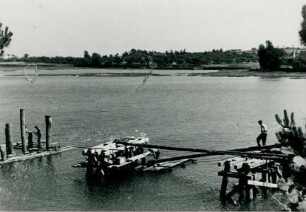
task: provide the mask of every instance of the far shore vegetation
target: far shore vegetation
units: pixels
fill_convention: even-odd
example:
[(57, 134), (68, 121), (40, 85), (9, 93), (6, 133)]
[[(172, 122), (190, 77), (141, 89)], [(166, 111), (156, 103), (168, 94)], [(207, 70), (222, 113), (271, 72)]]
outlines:
[(224, 51), (221, 49), (203, 52), (188, 52), (184, 50), (178, 51), (171, 51), (161, 52), (141, 50), (131, 49), (131, 50), (122, 54), (100, 56), (98, 53), (89, 54), (86, 50), (83, 57), (47, 57), (43, 56), (39, 57), (31, 57), (27, 54), (20, 58), (13, 56), (7, 59), (1, 58), (0, 62), (7, 62), (12, 65), (16, 62), (51, 64), (60, 64), (69, 65), (77, 67), (102, 68), (143, 69), (143, 68), (164, 69), (188, 69), (193, 70), (225, 68), (232, 69), (250, 68), (250, 64), (258, 63), (257, 49), (253, 49), (249, 51), (231, 50)]
[[(4, 49), (8, 47), (11, 41), (13, 33), (8, 30), (8, 26), (2, 29), (2, 25), (0, 22), (0, 66), (17, 66), (21, 64), (33, 63), (40, 64), (40, 66), (59, 66), (92, 68), (131, 69), (173, 69), (196, 70), (250, 70), (251, 73), (246, 74), (253, 76), (254, 73), (269, 73), (267, 74), (284, 72), (289, 73), (297, 72), (306, 73), (306, 48), (278, 48), (274, 47), (271, 41), (267, 40), (264, 44), (260, 44), (258, 49), (252, 48), (251, 50), (245, 51), (238, 49), (225, 50), (221, 49), (213, 49), (212, 51), (196, 52), (187, 52), (186, 50), (174, 51), (172, 50), (164, 52), (150, 51), (135, 49), (119, 54), (102, 55), (95, 53), (84, 52), (82, 57), (66, 57), (58, 56), (54, 57), (38, 56), (31, 56), (27, 53), (22, 57), (18, 57), (11, 55), (6, 58), (2, 57)], [(306, 4), (302, 9), (302, 14), (303, 20), (301, 24), (301, 29), (298, 33), (302, 45), (306, 46)], [(238, 76), (242, 74), (237, 72)], [(218, 75), (216, 72), (214, 75)]]
[(0, 58), (0, 66), (18, 66), (18, 64), (31, 63), (37, 63), (41, 66), (58, 66), (92, 68), (130, 69), (161, 69), (165, 70), (170, 69), (197, 70), (218, 70), (222, 69), (229, 70), (236, 70), (243, 69), (270, 72), (278, 71), (293, 72), (306, 72), (306, 49), (296, 48), (287, 48), (283, 49), (274, 47), (271, 41), (266, 41), (265, 45), (260, 44), (258, 49), (254, 48), (250, 50), (246, 51), (238, 49), (227, 50), (219, 49), (215, 49), (211, 51), (200, 52), (174, 51), (159, 52), (133, 49), (120, 55), (105, 55), (101, 56), (97, 53), (89, 53), (85, 50), (83, 57), (60, 57), (62, 56), (50, 57), (43, 56), (37, 57), (32, 57), (27, 54), (20, 58), (13, 56), (6, 58)]

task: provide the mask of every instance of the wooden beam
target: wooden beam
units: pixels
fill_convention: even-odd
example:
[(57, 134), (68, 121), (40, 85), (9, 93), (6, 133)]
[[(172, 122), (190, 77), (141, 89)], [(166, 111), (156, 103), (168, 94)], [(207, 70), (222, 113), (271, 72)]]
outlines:
[(227, 172), (222, 171), (218, 172), (218, 175), (221, 176), (226, 176), (234, 178), (239, 178), (237, 179), (244, 178), (249, 179), (253, 178), (251, 176), (236, 172)]
[(164, 162), (156, 164), (153, 166), (148, 167), (143, 169), (143, 171), (161, 171), (170, 170), (175, 167), (188, 163), (188, 162), (192, 160), (190, 159), (184, 159), (180, 160), (171, 162)]
[(184, 159), (196, 158), (200, 157), (211, 156), (214, 154), (201, 153), (199, 154), (195, 154), (185, 155), (173, 157), (165, 158), (157, 160), (154, 160), (150, 162), (152, 163), (159, 163), (163, 162), (172, 161)]
[(125, 142), (118, 140), (120, 141), (116, 141), (116, 143), (125, 145), (130, 146), (139, 146), (143, 147), (160, 149), (171, 150), (181, 151), (198, 152), (213, 154), (213, 153), (218, 154), (228, 154), (232, 152), (232, 154), (235, 154), (235, 152), (243, 152), (267, 149), (277, 148), (283, 146), (283, 144), (277, 144), (266, 146), (261, 147), (255, 146), (251, 147), (234, 149), (230, 150), (220, 151), (210, 150), (198, 148), (194, 148), (178, 147), (164, 146), (160, 145), (144, 144), (136, 144)]
[(11, 157), (10, 157), (5, 161), (0, 161), (0, 165), (14, 162), (28, 160), (44, 156), (56, 154), (66, 151), (72, 150), (76, 148), (69, 146), (65, 146), (67, 147), (62, 147), (60, 150), (56, 151), (45, 151), (37, 153), (36, 152), (27, 154), (25, 155), (18, 155)]
[[(182, 159), (184, 159), (196, 157), (202, 157), (216, 155), (224, 155), (228, 154), (231, 155), (238, 155), (244, 157), (256, 158), (263, 159), (282, 161), (288, 159), (288, 156), (279, 154), (267, 153), (257, 153), (251, 152), (253, 153), (249, 153), (242, 151), (237, 151), (242, 149), (238, 149), (223, 151), (213, 151), (204, 149), (192, 148), (173, 147), (157, 145), (143, 144), (135, 144), (119, 141), (116, 142), (116, 143), (125, 145), (130, 146), (137, 146), (151, 148), (156, 148), (170, 150), (186, 151), (199, 152), (204, 152), (201, 154), (189, 155), (174, 157), (163, 159), (158, 160), (154, 163)], [(278, 146), (280, 145), (273, 145), (273, 147)]]
[(248, 180), (248, 185), (252, 185), (257, 186), (269, 188), (276, 188), (279, 186), (275, 183), (263, 182), (251, 180)]
[(25, 154), (26, 152), (26, 137), (25, 133), (26, 135), (25, 124), (25, 116), (24, 109), (20, 109), (20, 129), (21, 137), (22, 153)]
[(50, 148), (50, 141), (52, 125), (52, 117), (50, 116), (45, 116), (46, 133), (46, 150), (49, 150)]
[(6, 147), (6, 152), (7, 156), (11, 155), (13, 152), (11, 136), (11, 125), (7, 123), (5, 126), (5, 131)]

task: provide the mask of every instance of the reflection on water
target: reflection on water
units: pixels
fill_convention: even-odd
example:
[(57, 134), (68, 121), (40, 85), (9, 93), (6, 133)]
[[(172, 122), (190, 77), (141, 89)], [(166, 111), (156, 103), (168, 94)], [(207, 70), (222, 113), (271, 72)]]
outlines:
[[(177, 146), (219, 149), (221, 150), (256, 145), (255, 139), (259, 132), (257, 121), (262, 118), (269, 127), (268, 144), (276, 142), (274, 134), (279, 127), (274, 119), (274, 114), (281, 113), (283, 109), (295, 112), (297, 125), (306, 124), (306, 97), (304, 93), (306, 86), (305, 79), (296, 80), (290, 79), (261, 79), (253, 77), (243, 78), (221, 78), (176, 76), (164, 77), (151, 76), (146, 84), (138, 93), (134, 92), (144, 78), (138, 77), (100, 78), (90, 77), (85, 78), (71, 77), (41, 77), (33, 84), (27, 83), (24, 79), (16, 77), (0, 77), (0, 121), (2, 127), (6, 123), (13, 123), (13, 141), (19, 141), (19, 108), (25, 108), (26, 120), (29, 130), (37, 124), (44, 133), (44, 115), (51, 115), (54, 121), (53, 140), (61, 142), (61, 145), (91, 146), (108, 140), (112, 137), (132, 135), (148, 134), (151, 143)], [(263, 199), (259, 196), (253, 203), (237, 206), (229, 205), (222, 207), (218, 199), (221, 180), (217, 175), (217, 161), (227, 156), (199, 159), (197, 164), (189, 165), (185, 168), (179, 168), (170, 173), (158, 174), (154, 173), (134, 174), (107, 182), (91, 183), (85, 181), (85, 169), (74, 169), (70, 166), (83, 160), (80, 149), (55, 155), (7, 165), (0, 168), (0, 210), (7, 210), (280, 210), (281, 206), (272, 198)], [(161, 151), (164, 157), (181, 154), (168, 151)], [(0, 137), (4, 137), (4, 130), (0, 130)]]

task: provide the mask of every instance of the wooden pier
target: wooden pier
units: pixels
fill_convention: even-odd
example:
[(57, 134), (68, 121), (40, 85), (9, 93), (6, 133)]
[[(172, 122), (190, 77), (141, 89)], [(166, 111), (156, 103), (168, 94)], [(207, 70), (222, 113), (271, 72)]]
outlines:
[(67, 151), (75, 149), (74, 147), (70, 146), (66, 146), (56, 150), (52, 150), (39, 152), (34, 152), (26, 154), (14, 155), (13, 155), (2, 161), (0, 161), (0, 165), (6, 164), (14, 162), (22, 161), (32, 159), (41, 157), (51, 155), (56, 154)]
[[(218, 176), (222, 176), (222, 182), (220, 192), (220, 199), (223, 205), (228, 201), (232, 203), (248, 201), (255, 198), (260, 189), (256, 188), (260, 186), (264, 196), (266, 194), (268, 189), (275, 189), (278, 187), (277, 183), (277, 179), (283, 177), (279, 170), (280, 163), (278, 163), (282, 161), (277, 161), (269, 159), (262, 159), (239, 157), (235, 157), (222, 161), (218, 162), (218, 167), (224, 167), (224, 169), (218, 172)], [(227, 188), (228, 183), (231, 178), (238, 179), (238, 184), (233, 186), (233, 187), (229, 192)], [(233, 199), (233, 195), (238, 193), (238, 201)], [(286, 158), (281, 162), (286, 163)], [(260, 177), (258, 180), (258, 175)]]
[[(14, 146), (13, 144), (11, 131), (12, 125), (8, 123), (5, 126), (5, 141), (6, 141), (5, 145), (0, 145), (0, 165), (2, 165), (14, 162), (27, 160), (32, 159), (39, 157), (56, 154), (66, 151), (74, 149), (74, 147), (69, 146), (61, 147), (59, 142), (51, 142), (52, 136), (51, 137), (52, 131), (52, 116), (45, 116), (46, 132), (46, 138), (44, 144), (41, 140), (41, 133), (39, 128), (36, 129), (40, 131), (37, 136), (37, 142), (33, 141), (33, 132), (27, 132), (26, 128), (25, 113), (24, 109), (20, 109), (20, 142), (17, 142)], [(13, 148), (21, 150), (21, 154), (17, 154), (13, 152)]]

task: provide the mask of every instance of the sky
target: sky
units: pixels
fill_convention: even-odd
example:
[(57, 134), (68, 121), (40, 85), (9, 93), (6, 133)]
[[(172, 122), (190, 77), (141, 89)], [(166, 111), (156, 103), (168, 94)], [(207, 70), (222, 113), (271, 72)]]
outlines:
[(32, 56), (82, 56), (85, 49), (90, 53), (96, 52), (102, 55), (119, 53), (120, 54), (133, 48), (158, 51), (175, 50), (184, 50), (194, 52), (209, 51), (213, 49), (240, 49), (247, 50), (258, 46), (267, 40), (271, 40), (274, 45), (279, 47), (290, 46), (300, 47), (300, 43), (298, 33), (302, 19), (301, 12), (302, 6), (306, 4), (306, 0), (0, 0), (0, 22), (14, 33), (11, 44), (5, 51), (6, 54), (14, 54), (21, 57), (26, 53)]

